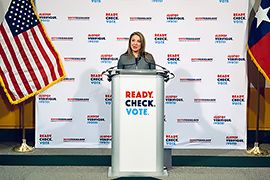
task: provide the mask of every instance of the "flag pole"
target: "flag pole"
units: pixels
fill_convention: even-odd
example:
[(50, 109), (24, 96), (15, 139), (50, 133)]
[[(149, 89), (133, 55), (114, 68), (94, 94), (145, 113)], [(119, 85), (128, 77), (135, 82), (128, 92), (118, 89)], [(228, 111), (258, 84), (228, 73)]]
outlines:
[(246, 151), (246, 154), (251, 155), (267, 155), (269, 154), (268, 151), (264, 150), (259, 147), (259, 121), (260, 105), (260, 76), (261, 74), (258, 70), (257, 86), (257, 114), (256, 131), (256, 141), (254, 143), (254, 147), (251, 149)]
[(23, 137), (21, 146), (13, 148), (13, 151), (18, 152), (30, 152), (34, 150), (36, 148), (27, 145), (26, 143), (25, 132), (25, 126), (24, 115), (25, 101), (23, 101), (20, 106), (20, 118), (22, 126), (23, 133)]

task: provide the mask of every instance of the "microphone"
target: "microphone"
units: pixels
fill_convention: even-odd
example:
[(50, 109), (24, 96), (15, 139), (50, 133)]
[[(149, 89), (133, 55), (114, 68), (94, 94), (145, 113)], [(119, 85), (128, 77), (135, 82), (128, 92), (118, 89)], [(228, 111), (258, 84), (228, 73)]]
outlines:
[(118, 66), (115, 66), (111, 67), (102, 72), (101, 74), (106, 74), (104, 73), (108, 72), (108, 70), (116, 68)]
[[(108, 72), (109, 70), (116, 68), (118, 66), (115, 66), (111, 67), (107, 69), (100, 74), (104, 75), (103, 74), (107, 76), (108, 81), (110, 82), (112, 78), (111, 72), (110, 72)], [(108, 74), (104, 74), (106, 73), (107, 73), (107, 72), (109, 73)]]
[(137, 70), (138, 68), (138, 62), (141, 58), (139, 54), (138, 57), (135, 58), (136, 68)]
[[(159, 67), (166, 73), (162, 75), (164, 76), (162, 77), (166, 78), (164, 80), (165, 82), (169, 81), (169, 80), (174, 78), (175, 77), (174, 73), (170, 72), (169, 70), (162, 66), (155, 63), (148, 62), (149, 66), (149, 68), (151, 64), (155, 66)], [(172, 75), (172, 76), (170, 79), (169, 75), (166, 74), (168, 73)]]

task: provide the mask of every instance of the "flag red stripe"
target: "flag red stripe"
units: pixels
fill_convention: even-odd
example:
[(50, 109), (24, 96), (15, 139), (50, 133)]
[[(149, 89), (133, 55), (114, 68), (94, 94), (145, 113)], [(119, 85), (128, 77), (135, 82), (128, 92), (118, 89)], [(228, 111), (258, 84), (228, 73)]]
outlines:
[(45, 37), (47, 37), (43, 29), (41, 24), (39, 24), (38, 27), (42, 35), (43, 36), (46, 43), (48, 47), (52, 53), (56, 60), (57, 65), (57, 69), (60, 76), (61, 77), (63, 76), (63, 72), (62, 68), (60, 64), (59, 58), (57, 52), (55, 51), (48, 38)]
[[(26, 58), (23, 58), (24, 61), (29, 73), (30, 73), (32, 80), (35, 85), (36, 90), (37, 89), (41, 89), (41, 86), (39, 82), (35, 73), (35, 71), (32, 66), (31, 63), (31, 62), (33, 62), (34, 59), (28, 57), (25, 52), (25, 51), (22, 52), (24, 53), (23, 56), (24, 57)], [(21, 34), (22, 36), (23, 37), (24, 37), (23, 34), (28, 34), (25, 32)], [(29, 51), (29, 47), (27, 46), (27, 50)], [(30, 63), (30, 58), (31, 60), (31, 61)], [(24, 43), (26, 42), (25, 40)], [(22, 48), (23, 49), (26, 47)], [(21, 42), (20, 43), (21, 45)], [(27, 42), (26, 44), (27, 45)]]
[(57, 80), (57, 78), (54, 71), (54, 67), (50, 60), (50, 58), (48, 56), (41, 43), (37, 36), (37, 35), (34, 29), (32, 27), (31, 31), (36, 42), (37, 46), (38, 46), (41, 53), (49, 68), (51, 73), (51, 78), (52, 76), (53, 81), (56, 80)]
[(39, 59), (37, 54), (36, 53), (34, 48), (31, 43), (28, 35), (27, 32), (22, 33), (23, 37), (24, 35), (25, 40), (30, 52), (31, 52), (33, 58), (38, 68), (38, 69), (40, 72), (44, 82), (46, 85), (49, 84), (48, 78), (45, 72), (44, 68)]
[[(20, 65), (20, 64), (16, 55), (15, 51), (12, 46), (13, 45), (9, 44), (9, 42), (6, 42), (6, 44), (7, 44), (12, 57), (13, 62), (17, 70), (18, 74), (20, 77), (22, 82), (25, 87), (26, 90), (28, 94), (31, 94), (32, 92), (27, 79), (24, 74), (24, 72)], [(15, 77), (18, 78), (18, 77), (19, 76)]]
[(253, 46), (250, 50), (255, 58), (257, 62), (269, 78), (270, 78), (270, 49), (269, 51), (270, 45), (270, 31), (269, 33), (265, 35), (262, 39)]
[[(8, 59), (3, 59), (4, 62), (10, 75), (11, 80), (15, 89), (15, 90), (20, 98), (23, 98), (24, 96), (24, 94), (23, 94), (21, 89), (20, 88), (13, 72), (10, 64)], [(11, 45), (11, 44), (7, 36), (5, 29), (1, 25), (0, 32), (1, 32), (4, 39), (12, 56), (14, 58), (13, 56), (14, 56), (14, 52), (12, 48), (10, 47)], [(13, 51), (13, 55), (10, 51), (10, 49)]]
[[(4, 80), (5, 87), (8, 92), (8, 93), (13, 101), (17, 100), (16, 99), (14, 95), (10, 89), (9, 86), (9, 84), (1, 67), (0, 65), (0, 77), (1, 75), (3, 82)], [(1, 53), (2, 54), (1, 56), (3, 60), (6, 67), (10, 67), (6, 56), (5, 53)], [(14, 76), (12, 72), (12, 70), (10, 74), (9, 73), (10, 77), (11, 78), (15, 77)], [(0, 45), (0, 53), (1, 51), (3, 52), (3, 49), (1, 43)], [(10, 72), (9, 69), (8, 71)]]
[[(19, 51), (22, 58), (22, 62), (23, 60), (27, 69), (24, 69), (22, 69), (21, 76), (24, 78), (22, 79), (28, 93), (28, 94), (32, 94), (33, 92), (32, 88), (30, 87), (29, 80), (30, 82), (33, 78), (32, 77), (36, 75), (34, 74), (33, 76), (33, 71), (31, 71), (32, 68), (27, 56), (21, 43), (18, 37), (19, 36), (14, 37), (14, 39), (18, 48)], [(27, 70), (28, 70), (29, 74), (30, 72), (31, 78), (32, 79), (28, 79), (25, 74), (24, 72)], [(21, 67), (18, 60), (16, 58), (16, 63), (18, 63), (18, 67), (20, 67), (21, 69)]]
[[(23, 84), (24, 85), (26, 90), (29, 95), (30, 93), (31, 95), (32, 91), (29, 85), (27, 78), (25, 77), (23, 69), (21, 67), (15, 52), (11, 43), (11, 41), (7, 35), (5, 30), (5, 33), (2, 33), (2, 34), (4, 38), (10, 53), (12, 57), (12, 60), (16, 68), (18, 74), (17, 77), (15, 74), (16, 81), (18, 82), (17, 78), (19, 78), (18, 75), (19, 75)], [(15, 37), (14, 39), (17, 44)], [(16, 43), (15, 46), (17, 45)], [(25, 91), (24, 93), (26, 93)]]

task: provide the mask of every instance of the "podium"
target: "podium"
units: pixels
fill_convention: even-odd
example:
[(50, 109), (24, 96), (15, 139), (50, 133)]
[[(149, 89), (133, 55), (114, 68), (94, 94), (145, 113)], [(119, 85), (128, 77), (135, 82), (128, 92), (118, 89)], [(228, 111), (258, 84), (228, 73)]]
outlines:
[(164, 78), (167, 72), (154, 70), (122, 70), (116, 69), (109, 72), (112, 81), (111, 85), (112, 95), (112, 148), (111, 166), (108, 173), (108, 177), (131, 177), (129, 176), (143, 177), (147, 176), (149, 177), (168, 176), (167, 172), (164, 168)]

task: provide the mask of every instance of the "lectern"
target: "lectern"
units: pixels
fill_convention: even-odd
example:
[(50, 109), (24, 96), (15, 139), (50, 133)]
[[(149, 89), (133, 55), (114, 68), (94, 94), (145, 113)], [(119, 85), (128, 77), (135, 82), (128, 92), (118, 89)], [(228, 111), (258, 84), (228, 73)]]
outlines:
[(108, 177), (124, 177), (133, 176), (142, 177), (146, 176), (155, 177), (168, 175), (166, 170), (164, 170), (164, 89), (164, 77), (166, 76), (166, 72), (153, 70), (120, 70), (116, 69), (109, 72), (112, 81), (111, 85), (112, 95), (112, 112), (111, 116), (112, 122), (112, 149), (111, 166), (108, 173)]

